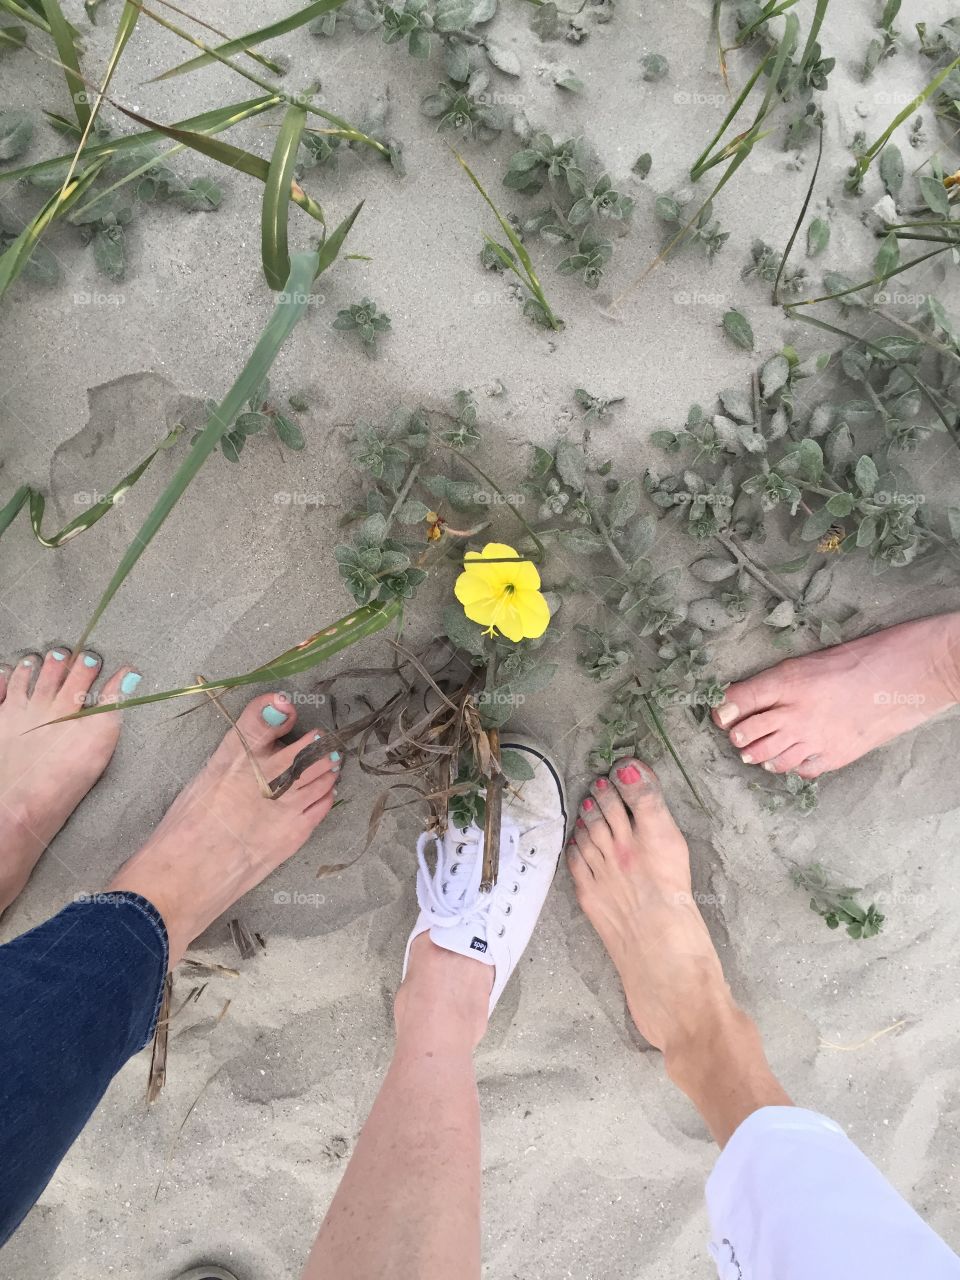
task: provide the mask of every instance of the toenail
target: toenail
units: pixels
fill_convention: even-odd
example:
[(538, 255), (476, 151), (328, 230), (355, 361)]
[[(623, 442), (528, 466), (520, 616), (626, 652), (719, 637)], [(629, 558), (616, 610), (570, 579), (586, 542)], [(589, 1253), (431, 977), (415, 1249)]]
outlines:
[(128, 672), (121, 681), (120, 688), (120, 693), (124, 695), (130, 695), (135, 691), (142, 679), (141, 673), (133, 672)]
[(100, 661), (97, 656), (88, 653), (83, 655), (83, 662), (86, 667), (91, 669), (97, 667)]
[(590, 797), (587, 797), (583, 799), (582, 807), (584, 811), (591, 811), (594, 807), (594, 803)]
[(268, 705), (262, 709), (261, 714), (262, 719), (271, 727), (277, 727), (283, 724), (288, 717), (288, 713), (281, 711), (272, 705)]
[(739, 709), (735, 704), (729, 703), (724, 703), (718, 708), (717, 715), (717, 721), (721, 727), (726, 727), (732, 724), (739, 716)]
[(53, 659), (59, 662), (64, 661), (67, 655), (63, 650), (51, 650), (50, 655)]
[(734, 744), (738, 746), (743, 745), (744, 741), (744, 735), (738, 732), (734, 732), (730, 735)]
[(21, 665), (27, 667), (32, 667), (34, 659), (28, 656), (22, 659)]
[(618, 770), (618, 777), (621, 782), (630, 785), (638, 783), (642, 780), (642, 776), (639, 770), (632, 763)]
[(776, 772), (776, 767), (773, 762), (765, 762), (762, 767), (765, 770), (769, 772)]
[(341, 760), (341, 754), (336, 750), (330, 753), (330, 758), (331, 762), (336, 763)]
[(602, 790), (606, 789), (609, 785), (607, 778), (598, 778), (595, 783), (597, 790)]
[(585, 828), (586, 825), (582, 819), (578, 818), (575, 825), (579, 828)]
[(741, 755), (741, 759), (744, 764), (750, 764), (754, 763), (754, 759), (749, 753), (744, 753)]

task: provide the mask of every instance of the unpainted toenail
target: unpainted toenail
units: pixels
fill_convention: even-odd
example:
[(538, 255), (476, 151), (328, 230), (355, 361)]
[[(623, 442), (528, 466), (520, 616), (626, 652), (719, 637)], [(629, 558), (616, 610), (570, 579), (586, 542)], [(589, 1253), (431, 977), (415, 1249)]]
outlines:
[(739, 718), (739, 709), (735, 704), (729, 703), (724, 703), (717, 709), (717, 721), (721, 727), (726, 727), (732, 724), (735, 720)]
[(744, 753), (741, 755), (741, 759), (744, 764), (750, 764), (754, 763), (754, 759), (749, 753)]
[(582, 807), (585, 812), (594, 809), (594, 803), (590, 797), (587, 797), (583, 799)]
[(21, 665), (25, 667), (31, 667), (33, 664), (33, 658), (28, 656), (22, 659)]
[(609, 781), (605, 778), (598, 778), (595, 783), (597, 790), (605, 790), (609, 785)]
[(623, 784), (633, 785), (642, 781), (642, 775), (635, 765), (629, 764), (618, 770), (618, 777)]
[(733, 743), (738, 746), (743, 745), (744, 741), (744, 734), (737, 732), (733, 732), (731, 735)]
[(762, 767), (765, 770), (769, 772), (776, 772), (776, 765), (772, 762), (765, 762)]

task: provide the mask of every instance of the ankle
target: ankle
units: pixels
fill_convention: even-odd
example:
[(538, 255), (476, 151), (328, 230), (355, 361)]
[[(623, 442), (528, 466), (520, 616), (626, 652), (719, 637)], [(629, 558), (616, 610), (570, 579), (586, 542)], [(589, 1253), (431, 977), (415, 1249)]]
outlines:
[(702, 1116), (716, 1141), (722, 1148), (746, 1117), (765, 1106), (793, 1104), (767, 1063), (760, 1034), (753, 1020), (737, 1006), (731, 997), (724, 1003), (719, 1002), (705, 1017), (697, 1033), (684, 1041), (671, 1044), (664, 1052), (666, 1069), (671, 1081), (688, 1096)]
[(398, 1046), (415, 1045), (430, 1052), (472, 1052), (480, 1042), (487, 1026), (489, 998), (493, 977), (492, 969), (478, 961), (438, 947), (424, 933), (413, 942), (407, 974), (395, 997), (394, 1008)]

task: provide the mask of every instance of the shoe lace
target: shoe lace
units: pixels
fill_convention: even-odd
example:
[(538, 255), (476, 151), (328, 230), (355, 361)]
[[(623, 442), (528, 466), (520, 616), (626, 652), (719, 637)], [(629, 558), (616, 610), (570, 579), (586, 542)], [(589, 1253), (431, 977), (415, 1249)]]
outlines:
[[(484, 842), (483, 830), (472, 824), (464, 829), (449, 827), (442, 839), (433, 832), (424, 832), (418, 839), (417, 899), (421, 909), (434, 926), (444, 927), (469, 924), (487, 917), (498, 894), (481, 892)], [(520, 879), (529, 870), (531, 863), (521, 846), (528, 848), (531, 855), (534, 851), (527, 839), (541, 824), (522, 830), (514, 820), (504, 814), (501, 825), (498, 888), (504, 886), (510, 896), (519, 892)], [(426, 856), (432, 845), (435, 850), (435, 864), (432, 871)], [(503, 914), (510, 915), (509, 895), (501, 908)]]

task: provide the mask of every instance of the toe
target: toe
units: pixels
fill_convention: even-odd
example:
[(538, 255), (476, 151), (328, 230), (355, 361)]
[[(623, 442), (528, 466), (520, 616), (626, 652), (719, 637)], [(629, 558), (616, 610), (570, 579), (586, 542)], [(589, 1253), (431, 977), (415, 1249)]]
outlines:
[(566, 851), (566, 861), (579, 901), (583, 906), (583, 897), (594, 883), (594, 875), (589, 865), (580, 850), (575, 835), (571, 835)]
[(794, 772), (809, 758), (809, 747), (802, 745), (797, 745), (764, 762), (763, 767), (767, 772), (782, 774)]
[(632, 831), (630, 817), (617, 790), (606, 776), (595, 780), (592, 789), (593, 798), (608, 826), (615, 841), (621, 843), (630, 838)]
[[(292, 766), (300, 752), (313, 745), (321, 735), (312, 729), (288, 744), (283, 744), (277, 747), (271, 758), (271, 767), (275, 776)], [(309, 771), (305, 770), (302, 777)]]
[(814, 754), (806, 757), (793, 771), (804, 780), (814, 780), (832, 768), (822, 755)]
[(635, 819), (646, 809), (661, 806), (663, 801), (662, 793), (658, 778), (650, 766), (634, 758), (624, 758), (616, 761), (610, 777), (627, 809)]
[(741, 759), (744, 764), (753, 765), (764, 764), (773, 760), (778, 756), (794, 748), (797, 744), (794, 735), (786, 731), (777, 731), (750, 744), (749, 749), (741, 754)]
[(31, 697), (40, 701), (52, 700), (60, 690), (68, 671), (71, 652), (65, 645), (54, 645), (47, 652), (42, 662)]
[(9, 678), (12, 673), (13, 669), (9, 664), (0, 664), (0, 705), (5, 700)]
[(601, 809), (592, 795), (588, 795), (583, 798), (579, 811), (578, 821), (576, 825), (577, 829), (583, 828), (589, 833), (589, 837), (603, 856), (612, 850), (614, 837)]
[(292, 730), (296, 720), (296, 709), (284, 693), (275, 692), (252, 699), (237, 719), (237, 725), (251, 749), (264, 749)]
[[(142, 679), (141, 673), (129, 667), (121, 667), (104, 683), (96, 702), (101, 705), (113, 704), (135, 696)], [(84, 662), (86, 651), (79, 661), (87, 671), (91, 670)], [(99, 670), (98, 666), (93, 672), (95, 679)]]
[(729, 737), (732, 745), (739, 751), (746, 749), (753, 743), (771, 734), (785, 729), (785, 716), (782, 708), (746, 717), (730, 730)]
[(336, 799), (336, 775), (329, 772), (308, 785), (290, 793), (300, 811), (319, 822), (331, 810)]
[(712, 718), (719, 728), (728, 729), (745, 717), (770, 708), (777, 704), (782, 686), (775, 667), (745, 681), (730, 685), (726, 691), (724, 702), (712, 710)]
[(8, 681), (7, 696), (11, 702), (22, 704), (26, 702), (30, 694), (31, 685), (35, 675), (41, 666), (42, 660), (37, 653), (26, 653), (17, 663)]
[(298, 788), (302, 788), (322, 777), (332, 774), (335, 782), (339, 776), (342, 761), (340, 752), (335, 751), (322, 757), (305, 770), (296, 784)]
[(102, 665), (102, 660), (98, 654), (85, 649), (74, 660), (58, 693), (58, 701), (68, 705), (69, 710), (79, 709), (85, 705), (91, 688), (100, 672)]
[(604, 862), (604, 855), (591, 837), (589, 829), (578, 820), (571, 837), (571, 842), (576, 850), (573, 860), (580, 871), (581, 877), (591, 883), (602, 870)]

